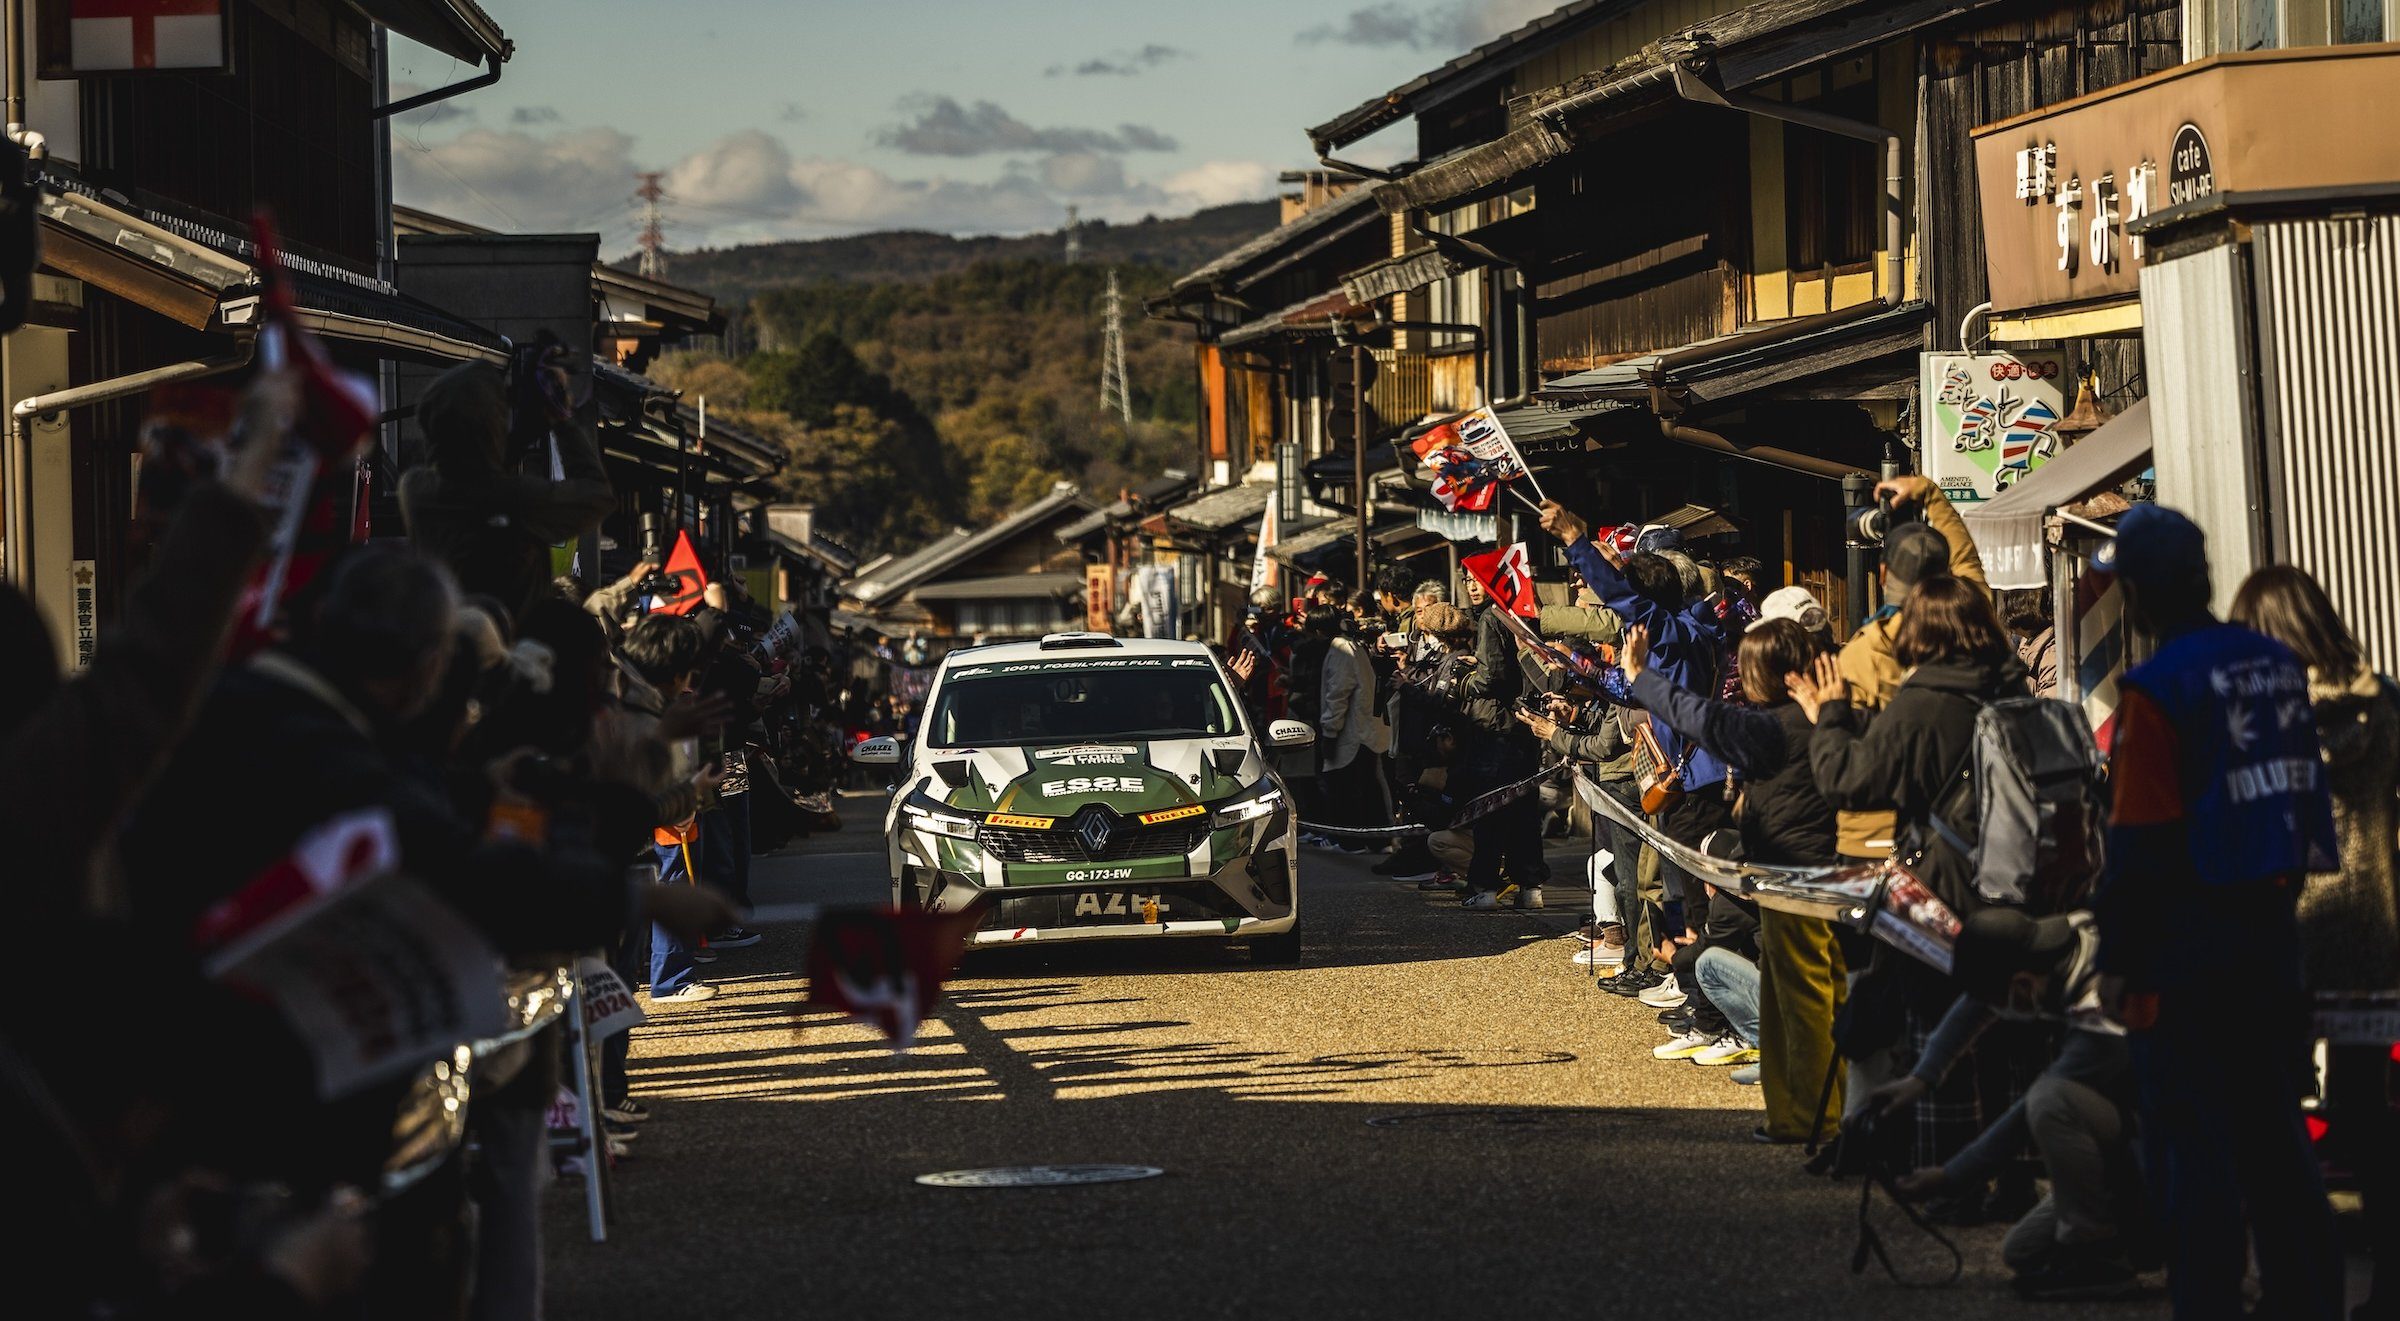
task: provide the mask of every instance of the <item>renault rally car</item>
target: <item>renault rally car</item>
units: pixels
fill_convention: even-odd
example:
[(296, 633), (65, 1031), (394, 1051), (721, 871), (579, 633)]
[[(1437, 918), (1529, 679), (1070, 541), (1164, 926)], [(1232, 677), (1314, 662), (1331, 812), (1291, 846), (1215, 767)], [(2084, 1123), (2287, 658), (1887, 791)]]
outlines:
[(1300, 721), (1277, 721), (1269, 731), (1254, 730), (1229, 678), (1206, 647), (1196, 643), (1071, 633), (953, 652), (933, 676), (917, 741), (867, 740), (853, 752), (858, 763), (900, 767), (886, 826), (895, 905), (956, 912), (986, 897), (993, 901), (974, 939), (980, 945), (1138, 937), (1210, 937), (1248, 940), (1255, 957), (1284, 962), (1298, 956), (1295, 812), (1272, 762), (1272, 750), (1307, 746), (1314, 732)]

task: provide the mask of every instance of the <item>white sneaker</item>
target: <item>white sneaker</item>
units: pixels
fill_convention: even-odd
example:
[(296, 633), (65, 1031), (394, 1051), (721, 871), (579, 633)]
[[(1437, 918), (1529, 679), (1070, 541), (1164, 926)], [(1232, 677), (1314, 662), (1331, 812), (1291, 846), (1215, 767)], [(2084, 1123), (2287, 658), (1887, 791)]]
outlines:
[(1519, 910), (1540, 910), (1544, 908), (1543, 891), (1538, 885), (1527, 885), (1517, 889), (1514, 898), (1514, 906)]
[(1597, 944), (1577, 950), (1572, 959), (1573, 965), (1585, 967), (1599, 966), (1604, 967), (1622, 966), (1626, 952), (1621, 946), (1611, 947), (1604, 944)]
[(1680, 1007), (1687, 1002), (1688, 996), (1670, 976), (1653, 987), (1640, 993), (1638, 997), (1641, 1003), (1657, 1009), (1670, 1009)]
[(1739, 1066), (1756, 1062), (1759, 1058), (1758, 1051), (1730, 1032), (1720, 1036), (1706, 1049), (1690, 1057), (1694, 1064), (1705, 1066)]
[(1497, 910), (1501, 905), (1499, 893), (1488, 891), (1478, 891), (1465, 897), (1461, 906), (1469, 910)]
[(693, 980), (672, 993), (652, 996), (652, 1004), (687, 1004), (700, 1003), (712, 1000), (719, 995), (719, 990), (714, 985)]
[(1688, 1060), (1713, 1045), (1716, 1039), (1712, 1034), (1690, 1031), (1679, 1035), (1664, 1044), (1654, 1048), (1653, 1053), (1654, 1058), (1663, 1061)]

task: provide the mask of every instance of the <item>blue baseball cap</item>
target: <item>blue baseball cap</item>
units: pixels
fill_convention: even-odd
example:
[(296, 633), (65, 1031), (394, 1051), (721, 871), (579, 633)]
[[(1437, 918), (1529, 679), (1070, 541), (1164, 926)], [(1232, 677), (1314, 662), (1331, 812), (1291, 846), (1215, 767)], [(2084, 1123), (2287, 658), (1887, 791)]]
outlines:
[(2204, 532), (2182, 513), (2160, 505), (2143, 503), (2135, 505), (2116, 522), (2115, 535), (2091, 556), (2092, 568), (2138, 584), (2181, 581), (2207, 569)]

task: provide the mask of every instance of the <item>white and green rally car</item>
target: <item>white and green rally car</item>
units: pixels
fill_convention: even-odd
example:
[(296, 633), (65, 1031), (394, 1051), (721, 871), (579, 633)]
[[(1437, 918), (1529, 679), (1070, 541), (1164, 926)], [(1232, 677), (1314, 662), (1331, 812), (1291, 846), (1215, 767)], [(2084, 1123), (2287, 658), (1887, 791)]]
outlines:
[(1145, 937), (1244, 938), (1259, 958), (1288, 961), (1298, 955), (1295, 814), (1268, 750), (1308, 745), (1314, 732), (1296, 720), (1255, 732), (1228, 676), (1202, 644), (1072, 633), (953, 652), (932, 680), (917, 741), (867, 740), (852, 754), (860, 763), (901, 767), (886, 827), (895, 904), (956, 912), (981, 899), (993, 900), (974, 939), (979, 944)]

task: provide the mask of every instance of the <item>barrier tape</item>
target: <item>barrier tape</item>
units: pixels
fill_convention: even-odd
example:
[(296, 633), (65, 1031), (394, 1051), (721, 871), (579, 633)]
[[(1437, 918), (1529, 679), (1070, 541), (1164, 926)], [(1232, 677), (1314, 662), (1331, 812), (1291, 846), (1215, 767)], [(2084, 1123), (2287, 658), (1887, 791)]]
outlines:
[(1329, 837), (1365, 840), (1386, 840), (1427, 835), (1437, 830), (1455, 830), (1471, 824), (1532, 792), (1544, 781), (1552, 778), (1570, 763), (1560, 762), (1545, 767), (1529, 776), (1479, 795), (1460, 808), (1445, 826), (1436, 827), (1422, 823), (1406, 823), (1383, 827), (1349, 827), (1320, 824), (1303, 820), (1299, 824), (1301, 830)]

